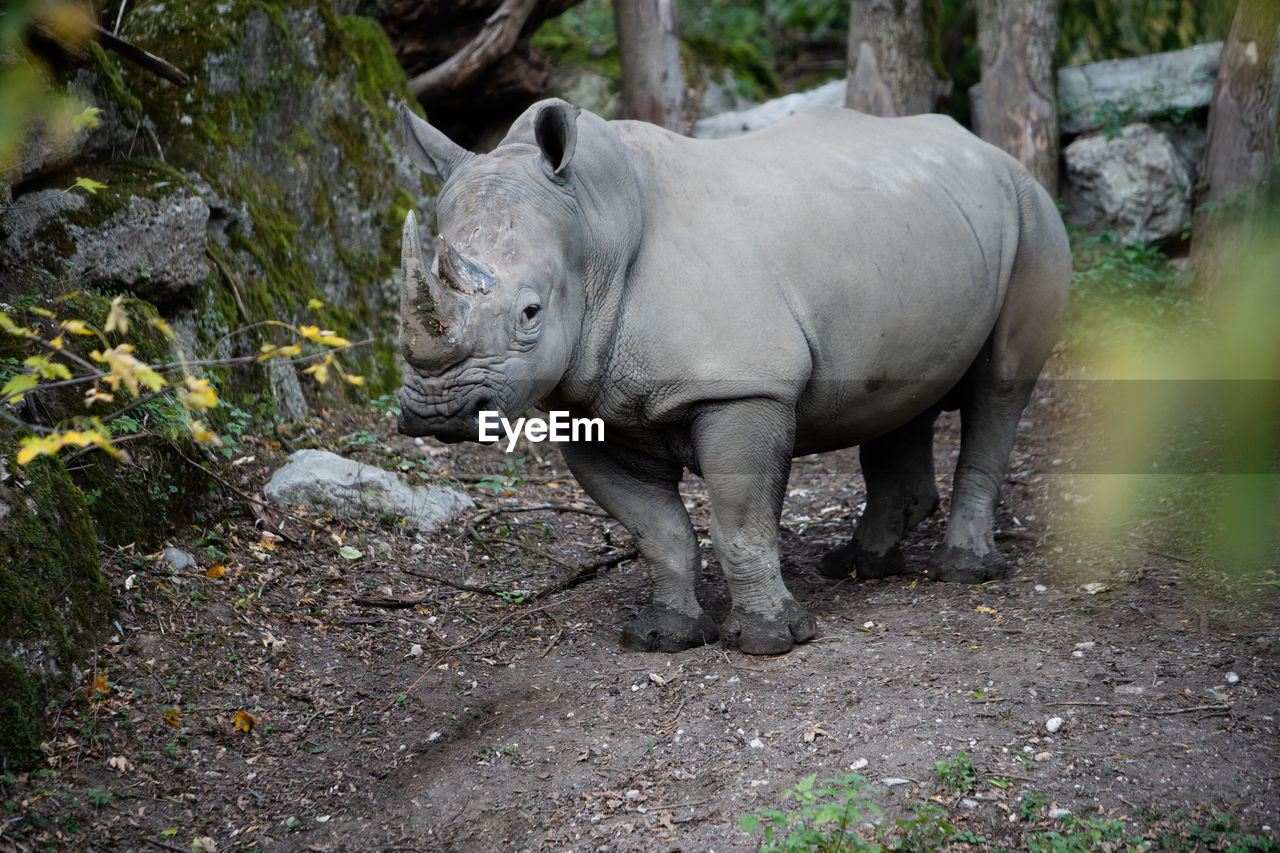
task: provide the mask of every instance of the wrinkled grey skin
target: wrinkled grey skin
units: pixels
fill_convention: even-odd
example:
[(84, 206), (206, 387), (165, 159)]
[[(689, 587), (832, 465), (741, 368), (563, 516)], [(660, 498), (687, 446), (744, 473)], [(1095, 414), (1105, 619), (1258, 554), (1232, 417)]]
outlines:
[[(962, 441), (945, 540), (928, 562), (929, 577), (976, 583), (1002, 574), (991, 522), (1019, 417), (1057, 333), (1071, 277), (1067, 237), (1053, 201), (1016, 161), (939, 115), (886, 120), (840, 109), (814, 109), (754, 134), (727, 140), (691, 140), (639, 121), (608, 122), (556, 99), (531, 106), (491, 155), (472, 155), (402, 108), (407, 144), (418, 165), (445, 180), (438, 204), (438, 260), (425, 271), (412, 213), (405, 228), (402, 348), (410, 367), (402, 392), (402, 433), (475, 441), (477, 411), (495, 409), (513, 419), (532, 406), (604, 419), (606, 442), (561, 445), (566, 461), (586, 491), (632, 532), (655, 581), (652, 601), (623, 632), (626, 646), (673, 651), (722, 638), (749, 653), (778, 653), (815, 636), (816, 623), (786, 589), (779, 571), (778, 522), (792, 457), (859, 444), (869, 500), (849, 545), (825, 557), (819, 570), (832, 577), (879, 577), (903, 571), (902, 539), (938, 506), (931, 450), (933, 421), (942, 408), (961, 409)], [(732, 595), (732, 610), (718, 630), (694, 598), (700, 548), (677, 488), (684, 468), (704, 477), (712, 505), (711, 534)]]

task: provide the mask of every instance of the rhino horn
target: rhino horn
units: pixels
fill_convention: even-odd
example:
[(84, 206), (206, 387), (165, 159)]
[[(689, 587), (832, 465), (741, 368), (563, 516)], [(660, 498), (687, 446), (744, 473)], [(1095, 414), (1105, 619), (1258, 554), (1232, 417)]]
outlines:
[(411, 210), (406, 217), (402, 234), (401, 327), (401, 348), (406, 359), (415, 364), (430, 364), (443, 356), (446, 345), (441, 339), (445, 325), (437, 313), (441, 303), (425, 272), (415, 216)]
[(437, 261), (440, 280), (452, 288), (466, 294), (485, 293), (493, 289), (495, 282), (494, 276), (485, 268), (461, 255), (443, 235), (437, 237)]
[(399, 107), (402, 135), (407, 152), (412, 162), (428, 174), (446, 181), (456, 169), (477, 156), (459, 146), (423, 119), (413, 114), (403, 101)]

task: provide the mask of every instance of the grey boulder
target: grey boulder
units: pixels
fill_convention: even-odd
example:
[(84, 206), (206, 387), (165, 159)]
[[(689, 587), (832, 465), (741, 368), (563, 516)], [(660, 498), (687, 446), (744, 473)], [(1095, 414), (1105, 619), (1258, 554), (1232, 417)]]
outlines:
[(1109, 140), (1101, 134), (1078, 138), (1064, 149), (1066, 221), (1095, 234), (1109, 230), (1115, 232), (1120, 242), (1158, 242), (1177, 237), (1191, 216), (1192, 173), (1176, 145), (1167, 135), (1144, 123), (1125, 126), (1120, 136)]
[(808, 108), (819, 106), (844, 106), (848, 84), (841, 78), (813, 89), (784, 96), (745, 110), (724, 112), (702, 119), (695, 123), (691, 135), (696, 138), (714, 139), (734, 137), (764, 128)]
[(471, 499), (455, 490), (440, 486), (421, 487), (408, 485), (391, 472), (320, 450), (300, 450), (290, 455), (287, 464), (273, 473), (264, 490), (266, 497), (283, 508), (300, 505), (327, 510), (338, 517), (349, 518), (389, 514), (405, 518), (407, 527), (423, 533), (433, 532), (441, 523), (473, 507)]

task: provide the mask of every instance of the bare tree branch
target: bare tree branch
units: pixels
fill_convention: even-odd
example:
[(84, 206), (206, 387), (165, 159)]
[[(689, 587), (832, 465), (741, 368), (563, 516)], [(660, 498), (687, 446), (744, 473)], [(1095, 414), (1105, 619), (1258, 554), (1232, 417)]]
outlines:
[(483, 28), (465, 47), (449, 59), (410, 80), (409, 88), (418, 99), (428, 99), (454, 91), (466, 85), (512, 49), (527, 20), (537, 4), (537, 0), (504, 0), (501, 6), (486, 20)]

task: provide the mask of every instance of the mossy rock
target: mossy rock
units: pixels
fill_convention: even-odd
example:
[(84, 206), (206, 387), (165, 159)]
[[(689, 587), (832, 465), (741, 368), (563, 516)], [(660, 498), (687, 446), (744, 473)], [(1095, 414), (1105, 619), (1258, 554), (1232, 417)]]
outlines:
[(59, 462), (42, 458), (19, 470), (7, 451), (0, 492), (0, 766), (29, 767), (39, 758), (38, 748), (44, 732), (43, 703), (63, 696), (80, 681), (79, 665), (88, 657), (113, 612), (109, 589), (99, 570), (98, 543), (83, 497)]
[[(403, 72), (384, 33), (374, 19), (336, 14), (328, 0), (211, 3), (174, 16), (168, 3), (145, 0), (128, 6), (126, 27), (131, 39), (185, 69), (193, 83), (183, 90), (105, 54), (100, 55), (103, 106), (123, 116), (137, 111), (151, 127), (165, 162), (181, 171), (197, 186), (211, 210), (209, 250), (213, 275), (190, 316), (191, 349), (203, 353), (234, 329), (270, 319), (318, 325), (373, 344), (342, 355), (345, 369), (367, 378), (361, 389), (331, 387), (324, 391), (350, 403), (397, 387), (398, 241), (405, 212), (418, 207), (430, 223), (436, 186), (425, 183), (400, 151), (396, 101), (412, 101)], [(246, 355), (280, 332), (269, 329), (257, 334), (233, 337), (218, 355)], [(261, 394), (261, 372), (256, 379), (226, 391), (241, 406)], [(302, 415), (291, 394), (282, 414)], [(312, 299), (326, 303), (322, 309), (308, 308)]]

